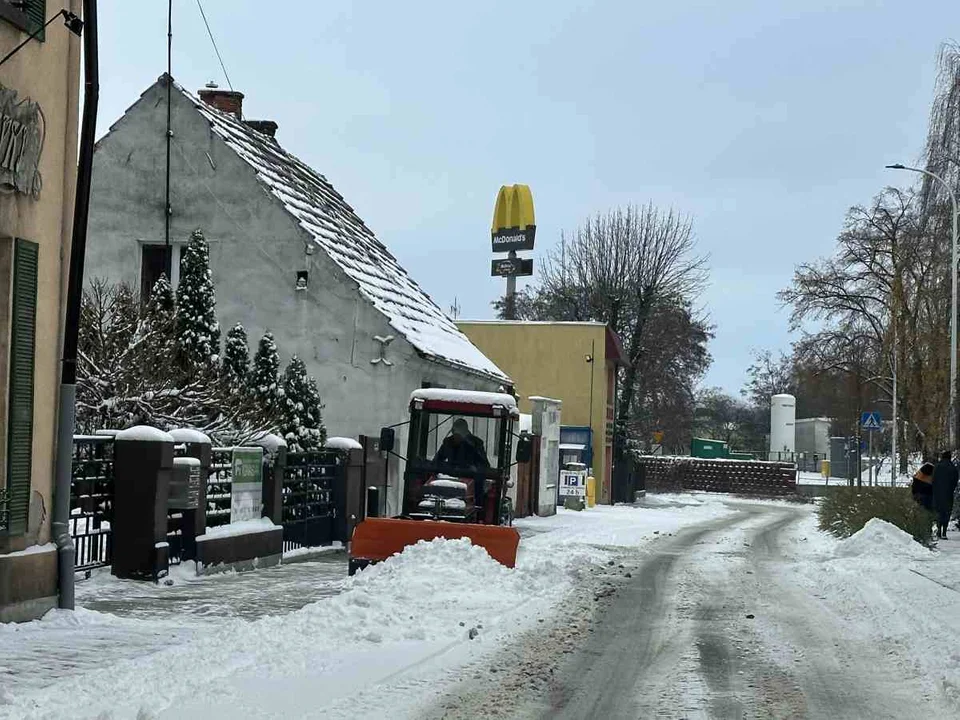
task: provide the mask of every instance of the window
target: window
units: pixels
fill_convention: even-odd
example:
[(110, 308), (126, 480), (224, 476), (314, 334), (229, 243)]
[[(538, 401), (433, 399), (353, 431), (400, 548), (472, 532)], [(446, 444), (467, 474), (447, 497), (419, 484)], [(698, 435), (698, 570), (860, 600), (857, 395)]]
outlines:
[[(26, 33), (32, 33), (43, 27), (46, 19), (46, 0), (0, 0), (0, 17), (16, 27)], [(42, 42), (45, 38), (45, 33), (42, 29), (35, 39)]]
[(140, 284), (141, 301), (146, 302), (149, 298), (154, 286), (161, 276), (165, 275), (174, 287), (176, 279), (171, 276), (173, 250), (173, 246), (159, 245), (142, 245)]
[(26, 533), (31, 488), (34, 393), (34, 366), (38, 265), (38, 244), (17, 238), (14, 244), (9, 320), (9, 349), (7, 367), (8, 378), (6, 452), (6, 485), (8, 521), (8, 533), (16, 535)]

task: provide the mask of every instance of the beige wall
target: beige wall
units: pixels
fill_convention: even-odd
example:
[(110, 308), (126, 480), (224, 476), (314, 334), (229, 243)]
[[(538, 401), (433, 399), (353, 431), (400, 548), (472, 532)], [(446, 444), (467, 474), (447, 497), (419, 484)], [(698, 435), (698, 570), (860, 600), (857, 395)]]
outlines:
[[(54, 448), (59, 367), (58, 356), (65, 271), (71, 231), (77, 156), (79, 73), (81, 40), (69, 32), (58, 19), (47, 28), (45, 42), (32, 41), (0, 68), (0, 85), (17, 91), (19, 99), (29, 98), (40, 105), (45, 121), (45, 138), (39, 164), (43, 187), (39, 199), (17, 193), (0, 195), (0, 242), (11, 243), (13, 237), (21, 237), (39, 244), (39, 254), (35, 373), (31, 523), (25, 538), (10, 538), (7, 549), (15, 550), (24, 545), (47, 542), (50, 538), (50, 522), (55, 455)], [(4, 55), (27, 36), (0, 18), (0, 55)], [(64, 7), (80, 15), (80, 0), (46, 4), (48, 18)], [(5, 379), (1, 388), (4, 435), (6, 431), (6, 399), (8, 384)], [(9, 273), (0, 282), (9, 293)], [(5, 483), (6, 462), (4, 457), (1, 465)]]
[[(611, 470), (608, 462), (606, 426), (608, 399), (608, 363), (605, 358), (606, 340), (606, 326), (599, 323), (537, 323), (497, 321), (475, 322), (457, 322), (460, 328), (481, 351), (514, 380), (516, 391), (520, 397), (520, 411), (528, 414), (531, 410), (530, 396), (543, 396), (562, 400), (561, 421), (564, 426), (592, 426), (594, 434), (593, 447), (593, 470), (598, 483), (599, 502), (610, 502), (611, 494), (610, 484)], [(593, 352), (596, 358), (593, 369), (585, 358)]]

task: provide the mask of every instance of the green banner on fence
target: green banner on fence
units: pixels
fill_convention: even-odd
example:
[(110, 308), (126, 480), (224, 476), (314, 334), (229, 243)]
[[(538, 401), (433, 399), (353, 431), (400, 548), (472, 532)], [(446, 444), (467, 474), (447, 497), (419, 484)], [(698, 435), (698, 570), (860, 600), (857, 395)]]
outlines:
[(260, 519), (262, 510), (262, 492), (263, 452), (262, 448), (246, 448), (234, 448), (232, 452), (232, 476), (230, 522), (234, 523), (239, 521)]

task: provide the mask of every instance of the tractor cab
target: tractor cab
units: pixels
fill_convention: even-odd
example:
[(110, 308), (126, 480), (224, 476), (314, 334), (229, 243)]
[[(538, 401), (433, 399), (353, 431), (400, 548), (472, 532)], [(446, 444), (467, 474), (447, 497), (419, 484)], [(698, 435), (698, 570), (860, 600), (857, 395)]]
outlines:
[(491, 525), (498, 524), (499, 509), (509, 483), (512, 441), (519, 416), (514, 399), (504, 394), (428, 389), (414, 392), (411, 400), (402, 516), (411, 518), (445, 520)]
[[(510, 567), (514, 566), (519, 536), (512, 527), (500, 527), (508, 516), (501, 512), (510, 482), (510, 469), (513, 464), (529, 460), (532, 450), (530, 436), (515, 433), (520, 419), (515, 398), (509, 394), (432, 388), (413, 391), (411, 397), (409, 426), (401, 512), (397, 518), (366, 518), (355, 527), (350, 549), (350, 572), (398, 553), (406, 546), (422, 539), (468, 537), (472, 542), (485, 548), (493, 558)], [(393, 453), (395, 436), (393, 428), (384, 428), (381, 434), (380, 450)], [(515, 436), (517, 440), (515, 459), (510, 455)]]

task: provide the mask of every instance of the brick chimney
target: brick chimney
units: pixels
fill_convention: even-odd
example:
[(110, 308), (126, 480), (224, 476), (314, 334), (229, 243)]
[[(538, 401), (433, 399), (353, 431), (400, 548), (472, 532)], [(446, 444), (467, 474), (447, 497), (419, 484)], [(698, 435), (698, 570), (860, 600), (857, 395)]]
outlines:
[(229, 113), (233, 115), (238, 119), (242, 119), (242, 103), (244, 96), (242, 92), (221, 89), (214, 86), (209, 85), (205, 88), (199, 90), (199, 97), (205, 103), (221, 111)]
[(276, 122), (269, 120), (246, 120), (245, 124), (256, 131), (272, 138), (275, 138), (278, 127)]

